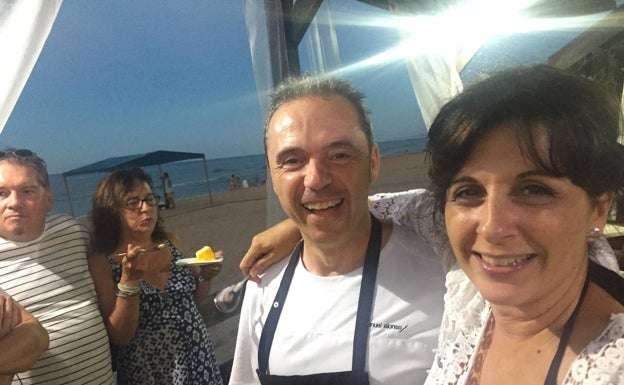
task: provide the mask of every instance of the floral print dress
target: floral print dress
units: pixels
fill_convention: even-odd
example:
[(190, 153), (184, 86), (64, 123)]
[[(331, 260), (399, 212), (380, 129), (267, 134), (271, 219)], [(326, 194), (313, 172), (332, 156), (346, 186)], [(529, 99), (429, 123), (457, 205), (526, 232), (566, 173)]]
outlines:
[[(196, 288), (196, 282), (188, 267), (176, 265), (176, 261), (183, 258), (182, 254), (171, 242), (167, 241), (171, 256), (171, 270), (164, 290), (160, 291), (145, 281), (140, 281), (140, 298), (139, 321), (135, 335), (127, 346), (117, 347), (117, 371), (119, 384), (146, 385), (176, 385), (190, 384), (222, 385), (222, 381), (212, 343), (209, 338), (207, 328), (194, 302), (193, 295)], [(109, 257), (113, 272), (113, 281), (119, 282), (121, 275), (121, 265)]]

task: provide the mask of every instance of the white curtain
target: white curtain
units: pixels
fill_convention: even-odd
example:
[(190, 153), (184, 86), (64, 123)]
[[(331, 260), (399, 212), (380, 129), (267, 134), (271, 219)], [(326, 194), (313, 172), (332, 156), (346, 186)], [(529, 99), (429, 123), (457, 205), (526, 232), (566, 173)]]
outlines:
[(0, 0), (0, 121), (0, 131), (1, 133), (17, 101), (45, 43), (61, 5), (62, 0)]
[(338, 39), (336, 33), (330, 8), (331, 0), (325, 0), (317, 12), (315, 17), (312, 21), (304, 38), (310, 69), (308, 70), (314, 74), (329, 73), (340, 69), (341, 65), (341, 59), (339, 51)]
[[(265, 12), (281, 13), (281, 4), (274, 1), (267, 2), (259, 0), (243, 0), (245, 17), (249, 40), (253, 71), (263, 120), (267, 118), (271, 94), (273, 90), (273, 78), (270, 54), (269, 36), (277, 36), (279, 42), (274, 42), (281, 47), (285, 45), (284, 33), (280, 25), (268, 25)], [(267, 228), (284, 219), (285, 215), (273, 190), (270, 176), (266, 181), (267, 199)], [(275, 10), (271, 7), (280, 7)], [(269, 175), (269, 169), (266, 174)]]
[[(427, 131), (441, 107), (454, 96), (462, 91), (463, 87), (460, 72), (469, 61), (479, 47), (472, 47), (468, 49), (463, 49), (460, 53), (453, 49), (444, 50), (440, 49), (442, 53), (432, 54), (416, 54), (406, 59), (406, 65), (411, 82)], [(415, 15), (406, 8), (410, 6), (409, 2), (398, 0), (390, 0), (390, 11), (397, 16)]]

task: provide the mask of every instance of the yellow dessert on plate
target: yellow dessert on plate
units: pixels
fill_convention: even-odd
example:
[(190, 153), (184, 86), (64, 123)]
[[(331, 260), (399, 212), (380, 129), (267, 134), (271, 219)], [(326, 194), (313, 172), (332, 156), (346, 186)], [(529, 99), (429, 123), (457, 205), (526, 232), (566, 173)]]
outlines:
[(196, 257), (195, 260), (198, 261), (212, 261), (216, 260), (216, 256), (215, 254), (209, 246), (205, 246), (199, 250), (195, 253)]

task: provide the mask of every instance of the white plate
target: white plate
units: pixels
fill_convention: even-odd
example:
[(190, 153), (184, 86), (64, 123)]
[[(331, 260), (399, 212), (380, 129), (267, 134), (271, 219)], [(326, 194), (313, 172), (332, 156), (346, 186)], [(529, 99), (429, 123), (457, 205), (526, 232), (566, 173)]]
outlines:
[(210, 264), (219, 263), (223, 261), (223, 257), (218, 257), (217, 259), (208, 261), (198, 260), (195, 258), (187, 258), (181, 259), (177, 261), (176, 262), (177, 265), (205, 265)]

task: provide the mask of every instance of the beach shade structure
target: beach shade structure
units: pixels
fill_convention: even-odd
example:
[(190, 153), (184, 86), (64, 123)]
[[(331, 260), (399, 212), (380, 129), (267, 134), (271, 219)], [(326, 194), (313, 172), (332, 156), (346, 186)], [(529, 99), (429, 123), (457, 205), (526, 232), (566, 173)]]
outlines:
[(70, 212), (73, 217), (74, 211), (67, 181), (67, 177), (85, 174), (101, 172), (110, 172), (119, 169), (134, 167), (158, 166), (159, 171), (159, 175), (162, 175), (161, 165), (174, 162), (193, 159), (203, 159), (203, 163), (209, 197), (211, 206), (213, 203), (205, 155), (201, 153), (180, 152), (159, 150), (159, 151), (110, 158), (71, 170), (62, 173), (64, 185), (69, 205)]

